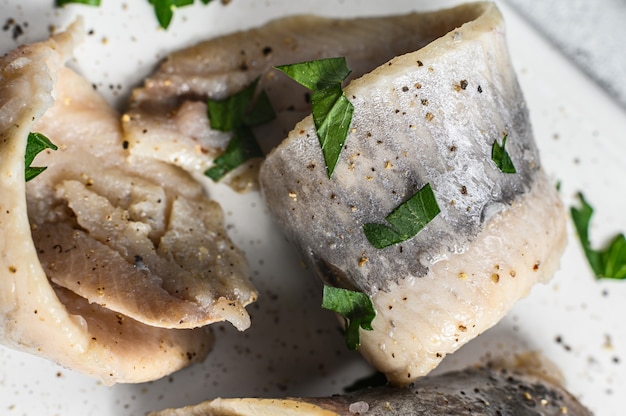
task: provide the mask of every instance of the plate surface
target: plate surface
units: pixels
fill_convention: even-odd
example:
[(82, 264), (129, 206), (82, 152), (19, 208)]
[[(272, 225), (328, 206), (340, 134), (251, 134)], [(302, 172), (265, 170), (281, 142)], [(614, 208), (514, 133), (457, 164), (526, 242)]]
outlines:
[[(269, 219), (259, 194), (237, 195), (222, 187), (210, 187), (211, 194), (223, 205), (232, 239), (247, 253), (255, 282), (261, 293), (258, 303), (248, 308), (254, 321), (251, 329), (241, 334), (227, 324), (216, 324), (217, 343), (206, 361), (158, 381), (135, 385), (104, 386), (92, 379), (39, 358), (0, 347), (0, 415), (143, 415), (150, 410), (194, 404), (215, 397), (324, 395), (340, 393), (345, 386), (372, 372), (357, 353), (348, 352), (339, 336), (335, 316), (320, 308), (321, 288)], [(297, 13), (351, 16), (397, 13), (448, 6), (459, 1), (419, 1), (329, 0), (309, 2), (282, 0), (236, 0), (228, 4), (216, 1), (207, 6), (199, 4), (178, 10), (168, 31), (160, 30), (147, 1), (123, 1), (103, 0), (100, 8), (74, 5), (54, 10), (52, 1), (22, 0), (0, 0), (1, 23), (0, 54), (20, 44), (47, 38), (51, 27), (63, 28), (77, 15), (83, 15), (89, 35), (71, 63), (116, 107), (122, 109), (130, 88), (137, 85), (168, 52), (211, 37), (261, 24), (275, 17)], [(623, 415), (623, 403), (619, 392), (626, 383), (626, 282), (594, 280), (570, 223), (570, 240), (559, 272), (550, 283), (535, 287), (502, 322), (447, 358), (436, 372), (460, 368), (504, 355), (538, 351), (556, 365), (564, 375), (568, 389), (599, 415)], [(507, 23), (510, 52), (527, 100), (544, 165), (555, 182), (560, 181), (562, 196), (568, 206), (576, 203), (575, 194), (581, 190), (596, 210), (590, 235), (597, 246), (626, 228), (624, 177), (626, 173), (626, 114), (505, 5), (500, 4)]]

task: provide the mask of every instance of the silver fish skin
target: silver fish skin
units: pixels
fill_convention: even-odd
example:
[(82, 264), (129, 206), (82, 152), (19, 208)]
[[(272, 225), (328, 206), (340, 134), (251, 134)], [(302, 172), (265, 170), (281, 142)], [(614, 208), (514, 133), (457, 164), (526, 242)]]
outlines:
[(274, 399), (254, 398), (234, 399), (218, 399), (178, 409), (168, 409), (151, 413), (150, 416), (219, 416), (234, 415), (243, 416), (266, 415), (303, 416), (352, 416), (359, 415), (376, 416), (439, 415), (530, 416), (556, 416), (566, 414), (572, 416), (592, 416), (591, 412), (574, 396), (560, 386), (535, 376), (504, 369), (471, 368), (437, 376), (424, 378), (405, 388), (391, 387), (376, 387), (352, 393), (324, 398), (296, 398)]
[[(0, 58), (0, 194), (0, 222), (0, 344), (44, 357), (68, 368), (87, 374), (107, 384), (144, 382), (157, 379), (205, 358), (214, 343), (208, 324), (228, 320), (242, 331), (251, 324), (245, 306), (256, 299), (256, 291), (249, 279), (248, 265), (242, 251), (229, 240), (220, 206), (206, 197), (203, 187), (180, 168), (150, 159), (129, 159), (124, 149), (120, 117), (84, 78), (64, 66), (85, 33), (81, 19), (47, 41), (21, 47)], [(47, 170), (26, 184), (24, 162), (28, 133), (40, 132), (58, 146), (58, 150), (39, 153), (33, 166), (47, 166)]]
[[(358, 77), (394, 57), (420, 48), (465, 21), (464, 14), (472, 12), (469, 8), (460, 8), (456, 14), (439, 11), (394, 16), (339, 19), (307, 15), (291, 16), (274, 20), (262, 26), (208, 40), (174, 52), (167, 56), (158, 69), (133, 91), (124, 119), (123, 127), (129, 141), (129, 149), (132, 154), (147, 156), (174, 163), (192, 172), (201, 173), (212, 165), (214, 159), (222, 153), (230, 137), (228, 133), (212, 130), (206, 116), (206, 100), (210, 98), (216, 100), (224, 99), (241, 90), (258, 78), (260, 87), (267, 92), (277, 116), (275, 120), (256, 129), (260, 144), (266, 152), (276, 146), (298, 122), (310, 112), (309, 92), (272, 67), (279, 65), (340, 56), (345, 57), (352, 72), (350, 78)], [(255, 187), (255, 175), (245, 174), (249, 168), (245, 167), (224, 180), (230, 183), (235, 189), (244, 190)], [(259, 168), (256, 162), (251, 170)]]
[[(473, 3), (444, 11), (466, 19), (464, 24), (449, 26), (448, 32), (422, 48), (397, 57), (349, 83), (343, 91), (354, 106), (354, 114), (346, 142), (334, 172), (329, 180), (312, 117), (304, 118), (265, 160), (260, 171), (261, 189), (272, 216), (324, 284), (365, 292), (372, 299), (377, 315), (372, 324), (373, 331), (361, 330), (360, 352), (394, 384), (405, 385), (430, 372), (447, 355), (498, 322), (518, 300), (526, 295), (533, 285), (553, 277), (566, 242), (565, 213), (554, 184), (550, 182), (542, 168), (526, 105), (508, 54), (503, 19), (493, 3)], [(412, 239), (378, 250), (366, 238), (362, 225), (369, 223), (385, 223), (385, 217), (427, 183), (431, 185), (441, 212)], [(506, 149), (517, 171), (513, 174), (502, 172), (490, 157), (494, 141), (500, 144), (506, 135)]]

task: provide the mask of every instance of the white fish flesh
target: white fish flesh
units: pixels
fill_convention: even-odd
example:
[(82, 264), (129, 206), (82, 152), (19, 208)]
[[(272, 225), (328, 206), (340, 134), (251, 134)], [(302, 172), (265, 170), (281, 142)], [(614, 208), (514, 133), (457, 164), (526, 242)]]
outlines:
[[(19, 48), (0, 59), (0, 187), (2, 195), (0, 221), (0, 343), (45, 357), (67, 367), (92, 375), (107, 384), (118, 382), (141, 382), (156, 379), (206, 357), (214, 339), (206, 324), (228, 320), (241, 331), (251, 325), (245, 306), (257, 298), (244, 256), (228, 237), (219, 205), (207, 198), (201, 185), (179, 168), (151, 159), (127, 158), (119, 115), (96, 93), (89, 82), (64, 66), (84, 33), (80, 21), (47, 41)], [(47, 171), (25, 184), (24, 161), (28, 134), (34, 131), (45, 134), (59, 149), (39, 154), (34, 166), (47, 166)]]
[[(440, 12), (414, 13), (401, 16), (349, 19), (334, 19), (308, 15), (280, 18), (260, 27), (211, 39), (172, 53), (165, 59), (156, 72), (146, 79), (143, 86), (133, 91), (123, 125), (131, 153), (154, 158), (176, 164), (191, 172), (202, 174), (223, 151), (230, 137), (228, 133), (212, 130), (206, 116), (206, 98), (218, 100), (231, 96), (259, 78), (259, 87), (266, 91), (277, 114), (276, 120), (256, 129), (260, 144), (267, 151), (275, 146), (283, 139), (296, 123), (310, 112), (309, 93), (272, 67), (277, 65), (340, 56), (345, 56), (353, 77), (362, 75), (394, 57), (417, 49), (464, 22), (469, 9), (460, 9), (455, 13)], [(244, 190), (254, 187), (256, 177), (253, 173), (258, 166), (258, 159), (237, 170), (223, 180), (237, 189)]]
[[(455, 17), (446, 19), (446, 33), (422, 48), (394, 58), (346, 86), (343, 91), (355, 108), (349, 134), (331, 180), (328, 176), (312, 117), (303, 119), (264, 161), (260, 173), (261, 188), (273, 217), (324, 283), (369, 294), (377, 313), (372, 331), (361, 330), (361, 353), (394, 384), (403, 385), (429, 373), (446, 356), (498, 322), (537, 283), (549, 280), (557, 268), (566, 240), (565, 213), (554, 184), (549, 181), (541, 165), (523, 96), (509, 58), (502, 17), (494, 3), (474, 3), (443, 11)], [(365, 223), (385, 223), (385, 217), (423, 186), (430, 183), (441, 212), (418, 235), (406, 241), (379, 250), (369, 243), (362, 229)], [(501, 141), (507, 135), (506, 149), (518, 172), (504, 174), (491, 159), (492, 143)], [(351, 26), (347, 22), (341, 28), (349, 32)]]
[(220, 398), (194, 405), (177, 409), (168, 409), (148, 414), (152, 416), (171, 416), (234, 415), (243, 416), (266, 415), (301, 416), (352, 416), (357, 415), (380, 416), (433, 415), (479, 415), (492, 416), (515, 415), (519, 416), (550, 415), (591, 416), (591, 412), (582, 405), (575, 397), (560, 386), (533, 375), (502, 369), (472, 368), (461, 371), (452, 372), (434, 377), (426, 377), (406, 388), (382, 387), (371, 388), (352, 393), (324, 398), (286, 398), (282, 399), (258, 398)]

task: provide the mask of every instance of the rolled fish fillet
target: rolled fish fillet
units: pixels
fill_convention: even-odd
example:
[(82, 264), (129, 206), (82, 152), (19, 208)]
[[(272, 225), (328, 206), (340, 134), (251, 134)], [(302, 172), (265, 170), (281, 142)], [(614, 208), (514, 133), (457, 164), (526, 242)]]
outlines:
[[(119, 115), (94, 90), (89, 82), (64, 66), (84, 32), (80, 20), (65, 31), (44, 42), (18, 48), (0, 59), (0, 180), (1, 205), (0, 222), (0, 342), (4, 345), (39, 355), (108, 383), (152, 381), (205, 357), (214, 341), (207, 324), (228, 320), (242, 331), (251, 324), (245, 306), (257, 298), (243, 253), (228, 239), (220, 206), (207, 198), (202, 187), (180, 168), (150, 159), (127, 159)], [(59, 148), (41, 153), (32, 164), (48, 169), (26, 184), (25, 179), (25, 150), (30, 132), (43, 133)]]
[(246, 416), (269, 415), (292, 416), (344, 416), (365, 415), (369, 416), (432, 415), (483, 415), (487, 416), (516, 415), (551, 415), (592, 416), (591, 412), (572, 395), (560, 386), (537, 376), (504, 369), (470, 368), (433, 377), (426, 377), (406, 388), (390, 387), (379, 387), (366, 389), (353, 393), (323, 398), (290, 398), (280, 399), (258, 398), (220, 398), (194, 405), (177, 409), (168, 409), (151, 413), (150, 416)]
[[(202, 173), (213, 164), (214, 159), (222, 153), (231, 135), (212, 129), (206, 114), (206, 98), (220, 100), (230, 96), (259, 79), (259, 89), (265, 90), (277, 115), (275, 120), (256, 129), (260, 144), (265, 151), (269, 151), (283, 139), (298, 121), (310, 113), (310, 93), (272, 67), (283, 64), (341, 56), (345, 57), (352, 71), (351, 77), (356, 77), (368, 72), (394, 57), (418, 49), (466, 21), (470, 8), (460, 8), (456, 12), (438, 11), (397, 16), (350, 19), (337, 19), (308, 15), (291, 16), (274, 20), (262, 26), (208, 40), (170, 54), (153, 74), (147, 78), (142, 86), (133, 91), (123, 125), (131, 154), (150, 157), (176, 164), (191, 172)], [(222, 180), (238, 190), (246, 190), (255, 187), (259, 161), (255, 159), (237, 169)]]
[[(301, 121), (263, 163), (260, 173), (260, 185), (272, 216), (325, 284), (367, 293), (377, 313), (370, 331), (361, 330), (360, 352), (394, 384), (403, 385), (429, 373), (446, 356), (501, 320), (517, 300), (528, 294), (532, 286), (553, 277), (566, 242), (565, 213), (555, 187), (544, 173), (532, 134), (527, 109), (508, 54), (502, 17), (496, 6), (490, 3), (474, 3), (439, 12), (448, 15), (446, 33), (421, 48), (417, 41), (415, 51), (394, 58), (345, 86), (344, 93), (355, 108), (350, 130), (333, 175), (329, 180), (312, 116)], [(385, 224), (385, 217), (425, 185), (429, 183), (441, 212), (414, 237), (382, 249), (375, 248), (364, 235), (363, 224)], [(492, 159), (493, 142), (501, 145), (506, 136), (506, 150), (517, 172), (505, 174)]]

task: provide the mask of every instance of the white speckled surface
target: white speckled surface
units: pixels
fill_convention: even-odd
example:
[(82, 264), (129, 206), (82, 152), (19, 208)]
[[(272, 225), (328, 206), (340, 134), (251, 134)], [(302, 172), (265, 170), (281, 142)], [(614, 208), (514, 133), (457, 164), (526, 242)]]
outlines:
[[(267, 217), (258, 194), (238, 196), (220, 187), (212, 187), (211, 194), (224, 205), (231, 236), (249, 255), (254, 281), (262, 293), (257, 304), (249, 308), (254, 323), (250, 330), (242, 334), (227, 325), (216, 325), (217, 347), (203, 364), (191, 367), (156, 382), (108, 387), (44, 360), (0, 347), (0, 415), (142, 415), (149, 410), (190, 404), (220, 396), (272, 396), (340, 393), (343, 387), (372, 371), (357, 355), (346, 350), (338, 333), (334, 316), (318, 307), (322, 295), (317, 285)], [(216, 2), (207, 7), (199, 5), (179, 10), (169, 31), (159, 31), (146, 2), (104, 0), (101, 9), (73, 6), (56, 11), (50, 3), (36, 0), (0, 0), (0, 54), (21, 43), (46, 38), (49, 25), (65, 26), (77, 12), (85, 16), (87, 27), (93, 31), (72, 62), (114, 105), (122, 106), (129, 88), (138, 83), (168, 51), (191, 44), (197, 40), (261, 23), (272, 17), (295, 12), (318, 12), (341, 15), (391, 13), (458, 3), (454, 1), (396, 1), (391, 4), (370, 0), (329, 0), (314, 2), (295, 2), (287, 0), (234, 0), (228, 7)], [(513, 353), (540, 351), (563, 371), (568, 388), (598, 415), (623, 415), (621, 390), (626, 383), (626, 328), (623, 324), (626, 301), (626, 282), (594, 281), (570, 226), (570, 239), (561, 270), (550, 284), (536, 287), (502, 322), (447, 359), (438, 372)], [(591, 237), (598, 245), (619, 231), (626, 231), (626, 218), (623, 214), (626, 144), (622, 138), (626, 125), (626, 117), (620, 107), (504, 4), (511, 53), (531, 112), (536, 137), (547, 171), (562, 184), (562, 194), (568, 206), (579, 189), (596, 208)], [(17, 24), (24, 32), (13, 39)]]

